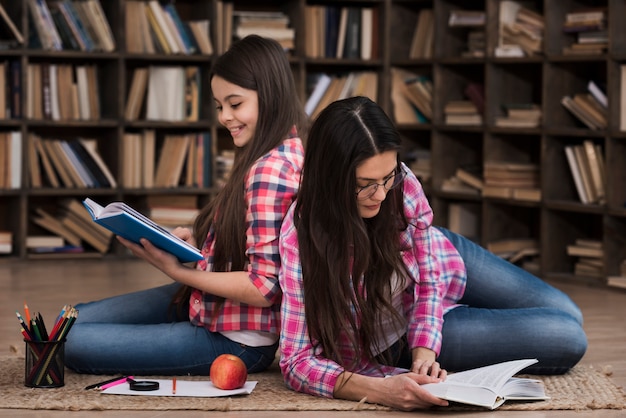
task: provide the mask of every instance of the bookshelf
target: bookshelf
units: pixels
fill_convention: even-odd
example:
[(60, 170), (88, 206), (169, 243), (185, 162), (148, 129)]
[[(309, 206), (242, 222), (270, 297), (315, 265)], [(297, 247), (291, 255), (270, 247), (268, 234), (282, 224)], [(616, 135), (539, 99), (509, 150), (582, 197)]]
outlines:
[[(619, 275), (621, 262), (626, 258), (626, 188), (626, 134), (622, 129), (622, 65), (626, 64), (626, 29), (618, 19), (626, 12), (626, 0), (587, 1), (583, 0), (531, 0), (517, 2), (543, 17), (544, 27), (538, 53), (521, 56), (496, 55), (495, 50), (502, 45), (503, 0), (483, 0), (469, 3), (459, 0), (365, 0), (324, 1), (289, 0), (256, 1), (180, 0), (173, 2), (182, 20), (209, 19), (213, 51), (218, 54), (229, 45), (228, 33), (237, 31), (236, 17), (250, 12), (283, 12), (295, 34), (288, 55), (303, 104), (307, 102), (321, 73), (334, 78), (363, 73), (375, 75), (374, 88), (368, 90), (392, 117), (400, 110), (393, 78), (399, 68), (432, 83), (431, 116), (420, 121), (397, 123), (405, 142), (404, 157), (413, 166), (423, 168), (423, 159), (431, 159), (424, 183), (439, 226), (459, 225), (455, 214), (470, 211), (478, 221), (475, 239), (486, 246), (491, 242), (515, 239), (532, 239), (538, 241), (540, 258), (533, 266), (541, 277), (604, 285), (607, 276)], [(52, 51), (23, 47), (0, 50), (0, 62), (19, 61), (24, 78), (28, 64), (97, 65), (101, 114), (98, 120), (59, 121), (27, 118), (0, 118), (0, 132), (20, 131), (25, 150), (29, 134), (65, 138), (80, 136), (96, 139), (102, 157), (118, 180), (117, 187), (104, 189), (34, 187), (29, 186), (29, 163), (25, 152), (22, 158), (22, 187), (0, 189), (0, 229), (13, 232), (13, 251), (2, 258), (33, 258), (26, 248), (26, 236), (46, 233), (30, 220), (36, 207), (57, 212), (61, 199), (92, 197), (103, 203), (122, 199), (141, 211), (148, 211), (149, 201), (182, 195), (202, 206), (217, 188), (223, 153), (232, 149), (231, 141), (216, 121), (206, 79), (214, 53), (177, 54), (130, 52), (125, 45), (134, 25), (127, 25), (127, 0), (101, 1), (117, 44), (113, 52)], [(176, 187), (146, 187), (145, 182), (126, 187), (124, 160), (130, 152), (124, 145), (128, 135), (154, 135), (157, 153), (168, 136), (205, 134), (210, 138), (211, 183), (198, 186), (183, 183)], [(176, 121), (148, 120), (142, 116), (129, 121), (124, 116), (135, 69), (173, 66), (198, 68), (201, 89), (197, 119)], [(373, 24), (367, 44), (372, 47), (370, 58), (327, 55), (313, 42), (312, 15), (330, 7), (371, 10)], [(519, 197), (463, 193), (447, 186), (459, 167), (483, 166), (489, 161), (539, 166), (539, 189)], [(581, 144), (588, 139), (598, 147), (606, 165), (605, 202), (582, 204), (579, 198), (564, 148)], [(600, 6), (606, 9), (609, 43), (600, 53), (564, 54), (564, 50), (574, 42), (577, 34), (562, 31), (568, 13)], [(560, 103), (563, 96), (586, 92), (591, 79), (603, 87), (608, 97), (605, 128), (590, 129)], [(567, 254), (566, 248), (578, 239), (599, 240), (603, 246), (602, 268), (597, 277), (574, 275), (577, 259)], [(466, 91), (471, 83), (483, 94), (480, 124), (446, 124), (445, 107), (451, 101), (470, 100)], [(511, 108), (521, 104), (540, 107), (541, 123), (518, 127), (497, 126), (495, 122)], [(31, 31), (26, 2), (0, 1), (27, 39)], [(474, 24), (478, 12), (484, 12), (484, 25), (464, 24), (459, 10), (470, 10)], [(414, 42), (418, 22), (427, 22), (432, 28), (423, 30), (421, 46)], [(27, 111), (27, 86), (20, 86), (22, 110)], [(124, 257), (124, 250), (113, 244), (106, 254)], [(448, 25), (452, 11), (455, 15), (455, 26)]]

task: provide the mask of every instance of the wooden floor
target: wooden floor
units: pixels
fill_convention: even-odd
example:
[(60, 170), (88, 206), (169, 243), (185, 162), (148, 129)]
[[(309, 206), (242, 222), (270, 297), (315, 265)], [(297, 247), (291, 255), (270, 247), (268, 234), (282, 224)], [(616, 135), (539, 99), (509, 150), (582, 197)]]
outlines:
[[(23, 311), (23, 302), (27, 301), (31, 310), (40, 311), (45, 318), (54, 317), (64, 304), (74, 304), (170, 282), (163, 274), (141, 261), (132, 260), (25, 261), (9, 261), (0, 259), (0, 355), (8, 354), (11, 344), (23, 350), (23, 344), (15, 315), (16, 310)], [(564, 290), (580, 305), (585, 317), (585, 327), (589, 340), (589, 350), (581, 362), (598, 366), (611, 366), (614, 380), (620, 387), (626, 387), (626, 292), (566, 283), (553, 283)], [(81, 412), (15, 410), (0, 410), (0, 417), (73, 417), (123, 417), (139, 418), (160, 417), (164, 418), (181, 417), (191, 418), (224, 416), (236, 418), (249, 418), (289, 417), (297, 414), (293, 412), (238, 412), (170, 411), (125, 411)], [(512, 412), (502, 411), (479, 412), (462, 414), (473, 418), (506, 416), (511, 417), (618, 417), (626, 416), (626, 411), (611, 411), (601, 410), (584, 412), (566, 411)], [(401, 412), (301, 412), (298, 417), (306, 418), (358, 416), (362, 418), (409, 416)], [(420, 416), (451, 416), (456, 414), (441, 412), (429, 412), (419, 411)]]

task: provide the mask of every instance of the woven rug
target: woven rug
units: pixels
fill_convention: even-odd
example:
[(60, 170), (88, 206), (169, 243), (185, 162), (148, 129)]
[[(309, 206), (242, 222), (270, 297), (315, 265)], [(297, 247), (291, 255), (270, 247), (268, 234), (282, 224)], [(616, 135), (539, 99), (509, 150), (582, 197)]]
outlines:
[[(272, 365), (266, 372), (250, 375), (249, 380), (259, 381), (251, 395), (222, 398), (199, 398), (103, 395), (94, 390), (83, 390), (87, 385), (104, 380), (109, 376), (80, 375), (66, 369), (64, 387), (53, 389), (32, 389), (24, 386), (24, 356), (19, 354), (0, 357), (0, 409), (24, 409), (77, 411), (82, 410), (195, 410), (218, 411), (343, 411), (365, 410), (390, 411), (387, 407), (365, 403), (321, 398), (293, 392), (285, 387), (277, 365)], [(498, 410), (580, 410), (603, 409), (626, 409), (626, 394), (611, 381), (606, 372), (587, 366), (578, 366), (564, 376), (538, 377), (545, 382), (547, 394), (553, 398), (549, 401), (531, 402), (507, 402)], [(454, 405), (454, 410), (476, 410), (477, 408)], [(188, 380), (208, 380), (202, 377), (184, 377)], [(156, 379), (161, 376), (149, 376)]]

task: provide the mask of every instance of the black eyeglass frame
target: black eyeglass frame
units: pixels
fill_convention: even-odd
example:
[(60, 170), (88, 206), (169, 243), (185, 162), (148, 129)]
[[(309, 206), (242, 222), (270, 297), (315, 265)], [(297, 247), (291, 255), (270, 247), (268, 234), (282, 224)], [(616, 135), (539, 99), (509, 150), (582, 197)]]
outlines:
[[(361, 187), (356, 191), (356, 195), (358, 200), (366, 200), (375, 194), (380, 186), (381, 186), (387, 191), (391, 190), (399, 186), (403, 181), (407, 174), (403, 168), (398, 167), (395, 172), (385, 179), (383, 183), (371, 183), (365, 186)], [(371, 192), (365, 194), (365, 196), (361, 196), (362, 192), (371, 188)], [(389, 187), (387, 185), (391, 179), (392, 183)]]

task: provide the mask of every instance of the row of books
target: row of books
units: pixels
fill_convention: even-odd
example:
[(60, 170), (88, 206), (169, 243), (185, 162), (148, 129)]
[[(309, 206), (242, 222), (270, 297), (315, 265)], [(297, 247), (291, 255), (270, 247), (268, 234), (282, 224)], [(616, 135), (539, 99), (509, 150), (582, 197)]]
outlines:
[(98, 80), (98, 67), (94, 64), (83, 65), (61, 64), (42, 62), (40, 63), (28, 63), (26, 74), (26, 117), (30, 119), (39, 120), (43, 119), (56, 121), (69, 120), (100, 120), (101, 110)]
[(249, 35), (254, 34), (275, 40), (287, 51), (295, 49), (295, 29), (291, 26), (289, 16), (283, 12), (277, 11), (253, 11), (235, 10), (233, 13), (233, 19), (234, 35), (236, 39), (241, 39)]
[(68, 140), (64, 139), (42, 138), (37, 134), (29, 133), (28, 139), (29, 179), (31, 187), (36, 188), (46, 187), (61, 188), (116, 188), (117, 182), (98, 151), (97, 139), (79, 138)]
[(466, 49), (461, 54), (462, 57), (484, 57), (486, 49), (486, 36), (484, 28), (486, 20), (486, 12), (477, 10), (452, 10), (449, 15), (448, 26), (453, 30), (466, 30)]
[(544, 18), (541, 14), (536, 11), (524, 6), (520, 2), (508, 0), (500, 2), (499, 17), (499, 38), (498, 45), (495, 50), (495, 56), (501, 56), (512, 57), (530, 56), (542, 53), (545, 23)]
[(0, 131), (0, 189), (17, 189), (21, 188), (22, 180), (22, 136), (20, 131)]
[(487, 243), (487, 249), (497, 255), (505, 259), (514, 264), (518, 264), (526, 270), (537, 273), (539, 269), (539, 260), (540, 256), (539, 247), (539, 242), (536, 238), (518, 237), (507, 238), (494, 240)]
[(581, 11), (574, 11), (566, 14), (563, 26), (563, 31), (567, 33), (572, 33), (575, 37), (574, 42), (567, 46), (563, 47), (563, 55), (572, 55), (583, 54), (587, 55), (605, 53), (608, 47), (608, 34), (606, 8), (594, 8)]
[(210, 187), (212, 183), (212, 166), (211, 135), (207, 132), (182, 134), (178, 135), (170, 134), (163, 137), (162, 141), (157, 141), (156, 131), (148, 129), (138, 133), (124, 133), (122, 151), (124, 157), (122, 163), (122, 184), (128, 188), (168, 188), (181, 186), (188, 187)]
[(569, 256), (576, 257), (576, 260), (574, 266), (574, 274), (577, 276), (596, 277), (596, 278), (604, 276), (604, 251), (602, 241), (591, 239), (584, 239), (576, 239), (574, 243), (566, 246), (566, 251)]
[(428, 76), (414, 73), (402, 68), (396, 67), (391, 67), (392, 99), (394, 106), (394, 118), (397, 123), (427, 123), (432, 120), (432, 108), (433, 86), (432, 80)]
[(541, 124), (542, 116), (542, 111), (540, 105), (533, 103), (506, 103), (502, 105), (505, 115), (501, 116), (496, 116), (495, 121), (495, 126), (510, 128), (532, 128), (537, 127)]
[(41, 48), (47, 50), (76, 50), (89, 52), (98, 51), (110, 52), (115, 50), (116, 44), (112, 31), (99, 0), (64, 0), (48, 3), (42, 0), (27, 0), (30, 20), (34, 27), (36, 35), (29, 39), (31, 48)]
[(606, 199), (606, 175), (604, 158), (601, 146), (595, 143), (591, 140), (584, 140), (580, 145), (566, 145), (564, 149), (567, 161), (576, 189), (579, 198), (582, 203), (603, 204)]
[(587, 86), (587, 91), (570, 95), (563, 96), (560, 103), (573, 115), (588, 128), (592, 130), (599, 130), (606, 129), (608, 125), (608, 100), (603, 88), (590, 79)]
[(130, 86), (128, 92), (124, 115), (126, 120), (136, 120), (143, 117), (147, 120), (164, 121), (184, 121), (191, 122), (198, 121), (201, 107), (202, 85), (200, 68), (196, 66), (152, 66), (148, 67), (138, 67), (134, 69)]
[(443, 113), (444, 111), (445, 124), (451, 125), (477, 126), (483, 124), (483, 118), (476, 105), (470, 100), (449, 100), (444, 106)]
[(467, 164), (457, 167), (453, 176), (445, 180), (442, 185), (442, 190), (450, 192), (489, 197), (537, 202), (541, 200), (541, 192), (539, 182), (539, 169), (536, 164), (499, 161), (490, 161), (485, 163), (483, 168), (477, 164)]
[(349, 58), (366, 60), (379, 58), (378, 43), (378, 25), (379, 16), (377, 8), (370, 7), (319, 5), (307, 5), (305, 13), (305, 53), (307, 57), (316, 58)]
[(356, 96), (364, 96), (369, 97), (372, 101), (377, 101), (377, 96), (378, 74), (373, 71), (363, 71), (361, 72), (350, 72), (346, 74), (341, 74), (331, 75), (324, 73), (320, 73), (316, 74), (311, 93), (305, 104), (305, 110), (307, 114), (313, 118), (330, 103), (344, 98)]
[(0, 120), (7, 119), (18, 119), (22, 117), (22, 68), (20, 60), (12, 60), (0, 61)]
[(126, 21), (126, 48), (129, 53), (142, 53), (181, 54), (188, 55), (196, 53), (212, 54), (214, 49), (211, 41), (210, 30), (210, 21), (206, 19), (196, 19), (185, 21), (181, 19), (174, 2), (160, 3), (156, 0), (130, 1), (125, 3)]
[(88, 212), (79, 200), (72, 198), (60, 199), (58, 206), (51, 209), (37, 206), (29, 220), (53, 236), (63, 238), (63, 245), (56, 247), (49, 247), (47, 251), (40, 252), (69, 253), (86, 252), (92, 248), (102, 255), (108, 251), (113, 236), (112, 232), (94, 222)]
[(147, 216), (160, 226), (169, 229), (181, 226), (192, 227), (193, 223), (199, 212), (198, 205), (198, 195), (146, 195), (147, 211)]
[(484, 163), (483, 170), (483, 181), (482, 196), (508, 199), (534, 201), (537, 202), (541, 200), (539, 168), (538, 164), (501, 161), (503, 162), (488, 161)]

